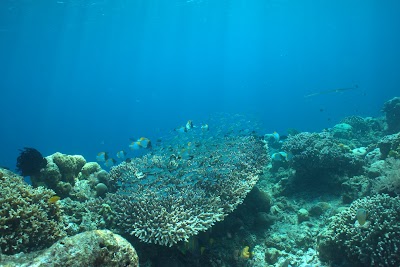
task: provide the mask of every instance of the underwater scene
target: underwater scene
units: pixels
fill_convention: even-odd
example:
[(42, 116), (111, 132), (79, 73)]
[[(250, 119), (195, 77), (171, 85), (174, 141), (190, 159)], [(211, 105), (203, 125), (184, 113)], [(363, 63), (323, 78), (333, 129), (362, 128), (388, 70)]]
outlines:
[(400, 266), (400, 15), (400, 1), (337, 0), (52, 0), (1, 0), (0, 5), (0, 199), (0, 267), (58, 267), (135, 266), (150, 267), (337, 267)]

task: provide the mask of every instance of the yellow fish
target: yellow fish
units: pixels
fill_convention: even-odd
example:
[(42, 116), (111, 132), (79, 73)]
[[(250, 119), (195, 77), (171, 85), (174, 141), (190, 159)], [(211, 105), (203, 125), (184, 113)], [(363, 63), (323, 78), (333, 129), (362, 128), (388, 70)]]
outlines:
[(50, 204), (55, 203), (59, 200), (60, 200), (60, 197), (55, 195), (55, 196), (50, 197), (47, 202)]

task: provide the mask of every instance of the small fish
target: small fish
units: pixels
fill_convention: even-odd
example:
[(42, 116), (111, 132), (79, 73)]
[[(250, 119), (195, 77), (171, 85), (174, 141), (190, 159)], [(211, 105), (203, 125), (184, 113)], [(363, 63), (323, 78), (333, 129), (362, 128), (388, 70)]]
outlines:
[(242, 250), (240, 256), (242, 256), (240, 257), (244, 259), (248, 259), (252, 256), (252, 252), (249, 251), (249, 246), (245, 246)]
[(280, 151), (282, 152), (273, 153), (271, 157), (272, 160), (275, 161), (286, 161), (288, 160), (288, 156), (286, 152)]
[(106, 167), (111, 167), (115, 165), (116, 164), (116, 160), (112, 158), (110, 158), (106, 160), (104, 164), (105, 164)]
[(183, 159), (189, 160), (193, 158), (193, 156), (191, 152), (192, 148), (192, 143), (190, 142), (188, 142), (187, 147), (182, 149), (178, 152), (178, 155)]
[(138, 141), (143, 148), (151, 148), (151, 142), (148, 138), (142, 137), (138, 140)]
[(129, 148), (132, 150), (137, 150), (142, 148), (141, 144), (139, 143), (141, 142), (135, 141), (133, 142), (129, 145)]
[(131, 150), (137, 150), (143, 148), (151, 148), (151, 142), (148, 138), (142, 137), (136, 141), (132, 142), (129, 146)]
[(204, 125), (200, 125), (202, 126), (200, 127), (203, 132), (207, 132), (209, 129), (209, 128), (208, 124), (202, 124)]
[(60, 201), (60, 197), (56, 195), (51, 197), (50, 197), (47, 202), (47, 203), (51, 204), (56, 203), (59, 199)]
[(96, 159), (97, 161), (101, 162), (105, 162), (109, 157), (108, 158), (108, 153), (106, 152), (101, 152), (97, 154)]
[(356, 216), (358, 223), (362, 226), (366, 223), (367, 215), (367, 211), (365, 209), (361, 208), (359, 208), (356, 212)]
[(124, 150), (122, 150), (116, 153), (117, 158), (121, 159), (125, 159), (125, 158), (127, 154)]
[(264, 136), (264, 140), (268, 142), (279, 142), (280, 138), (280, 136), (276, 131), (271, 134), (265, 134)]
[(272, 135), (276, 141), (279, 141), (280, 140), (280, 136), (275, 130)]
[(184, 126), (182, 126), (173, 130), (176, 131), (180, 133), (184, 133), (187, 132), (187, 128)]
[(188, 120), (185, 127), (187, 130), (191, 130), (193, 127), (193, 122), (190, 120)]

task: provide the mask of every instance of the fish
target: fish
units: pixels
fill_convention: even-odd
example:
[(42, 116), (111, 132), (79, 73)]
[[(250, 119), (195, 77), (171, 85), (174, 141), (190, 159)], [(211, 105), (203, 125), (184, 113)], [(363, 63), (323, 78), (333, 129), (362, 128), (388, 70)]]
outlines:
[(117, 158), (121, 159), (125, 159), (125, 158), (127, 154), (124, 150), (122, 150), (116, 153)]
[(281, 152), (274, 153), (271, 155), (271, 159), (274, 161), (278, 162), (279, 161), (286, 161), (288, 160), (288, 156), (286, 152), (281, 151)]
[(60, 197), (56, 195), (51, 197), (50, 197), (47, 202), (47, 203), (51, 204), (56, 203), (59, 199), (60, 201)]
[(338, 93), (346, 91), (353, 90), (358, 88), (358, 87), (357, 83), (355, 86), (347, 88), (340, 88), (329, 90), (314, 93), (308, 94), (310, 95), (306, 95), (303, 97), (307, 98), (320, 95), (332, 93)]
[(141, 144), (139, 143), (141, 142), (135, 141), (133, 142), (129, 145), (129, 148), (132, 150), (137, 150), (142, 148)]
[(190, 120), (188, 120), (185, 126), (185, 127), (187, 130), (191, 130), (194, 126), (193, 127), (193, 122)]
[(268, 142), (279, 142), (280, 138), (279, 132), (278, 134), (275, 130), (272, 134), (265, 134), (264, 136), (264, 140)]
[(240, 253), (241, 258), (246, 259), (247, 259), (251, 258), (252, 254), (253, 253), (249, 251), (249, 246), (245, 246), (241, 251), (241, 255)]
[(207, 132), (209, 129), (209, 128), (208, 124), (202, 124), (204, 125), (200, 125), (202, 126), (200, 127), (203, 132)]
[(278, 134), (275, 130), (272, 135), (277, 142), (278, 140), (279, 142), (280, 138), (279, 132)]
[(104, 164), (105, 164), (106, 167), (111, 167), (115, 165), (116, 164), (116, 160), (112, 158), (110, 158), (106, 160)]
[(193, 158), (193, 155), (191, 153), (192, 147), (192, 143), (190, 142), (188, 142), (187, 147), (182, 149), (178, 152), (178, 155), (183, 159), (189, 160)]
[(358, 223), (362, 226), (366, 223), (367, 215), (367, 211), (363, 208), (359, 208), (356, 212), (356, 216)]
[(180, 133), (184, 133), (187, 132), (187, 128), (184, 126), (180, 126), (182, 127), (176, 128), (173, 130), (176, 131)]
[(129, 146), (131, 150), (137, 150), (143, 148), (151, 148), (151, 142), (148, 138), (142, 137), (137, 140), (132, 142)]
[(105, 162), (109, 157), (108, 158), (108, 153), (106, 152), (99, 152), (96, 157), (96, 160), (100, 162)]
[(139, 141), (141, 146), (144, 148), (151, 148), (151, 142), (148, 138), (142, 137), (137, 141)]

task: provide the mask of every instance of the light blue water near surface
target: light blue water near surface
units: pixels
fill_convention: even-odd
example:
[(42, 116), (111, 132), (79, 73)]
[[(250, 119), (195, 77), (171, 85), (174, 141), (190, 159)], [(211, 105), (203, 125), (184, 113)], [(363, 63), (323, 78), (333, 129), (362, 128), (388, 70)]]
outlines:
[[(400, 15), (400, 1), (230, 0), (213, 1), (149, 0), (105, 0), (101, 1), (53, 0), (32, 1), (24, 0), (1, 0), (0, 5), (0, 88), (1, 92), (0, 133), (0, 164), (14, 169), (19, 147), (37, 147), (45, 156), (57, 151), (68, 154), (80, 154), (92, 162), (98, 152), (128, 149), (129, 137), (145, 136), (154, 139), (183, 124), (190, 119), (195, 123), (206, 122), (211, 115), (220, 112), (248, 114), (262, 121), (266, 131), (285, 132), (287, 128), (296, 128), (303, 131), (317, 131), (332, 126), (348, 115), (381, 116), (380, 109), (385, 101), (400, 94)], [(358, 89), (304, 98), (307, 94), (334, 89), (351, 87), (356, 84)]]

